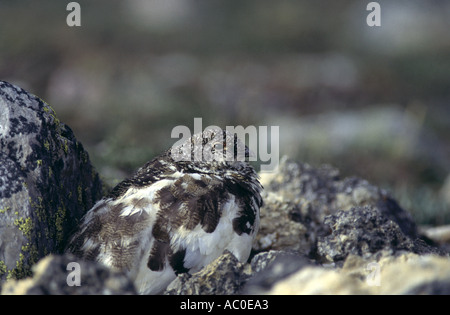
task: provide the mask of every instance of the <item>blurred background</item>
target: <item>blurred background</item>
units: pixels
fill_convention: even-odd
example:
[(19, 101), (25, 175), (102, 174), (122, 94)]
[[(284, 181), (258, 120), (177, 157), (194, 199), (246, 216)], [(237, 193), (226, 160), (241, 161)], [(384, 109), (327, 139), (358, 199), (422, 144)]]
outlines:
[(60, 120), (69, 125), (88, 151), (94, 165), (107, 183), (112, 186), (147, 161), (171, 146), (178, 139), (170, 139), (171, 129), (180, 124), (193, 129), (194, 116), (203, 118), (203, 128), (209, 125), (280, 126), (280, 154), (317, 166), (325, 162), (340, 169), (342, 176), (358, 176), (386, 189), (422, 224), (437, 225), (450, 223), (450, 0), (416, 0), (377, 1), (381, 7), (381, 27), (369, 27), (366, 22), (368, 1), (354, 0), (327, 1), (253, 0), (230, 1), (208, 0), (117, 0), (77, 1), (81, 7), (81, 27), (69, 27), (66, 23), (68, 1), (0, 0), (0, 79), (20, 86), (42, 98), (54, 108)]

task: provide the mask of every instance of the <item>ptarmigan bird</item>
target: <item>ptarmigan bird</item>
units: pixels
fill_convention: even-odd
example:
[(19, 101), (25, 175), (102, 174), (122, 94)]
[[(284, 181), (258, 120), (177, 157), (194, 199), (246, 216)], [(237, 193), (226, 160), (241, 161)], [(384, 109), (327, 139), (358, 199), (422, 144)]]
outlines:
[(142, 294), (160, 294), (178, 274), (198, 271), (228, 250), (244, 263), (249, 257), (253, 240), (259, 228), (259, 209), (262, 205), (261, 188), (256, 171), (244, 159), (250, 155), (248, 149), (234, 134), (213, 128), (194, 135), (185, 141), (145, 164), (132, 177), (121, 182), (105, 197), (96, 203), (92, 209), (83, 217), (79, 229), (70, 240), (67, 250), (78, 257), (99, 262), (112, 268), (126, 272), (133, 281), (138, 292)]

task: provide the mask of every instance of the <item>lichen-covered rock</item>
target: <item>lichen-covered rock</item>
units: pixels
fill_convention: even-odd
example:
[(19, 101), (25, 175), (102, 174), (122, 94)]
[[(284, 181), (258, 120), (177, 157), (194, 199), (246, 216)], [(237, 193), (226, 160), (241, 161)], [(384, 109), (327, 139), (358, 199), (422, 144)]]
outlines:
[(254, 256), (251, 262), (251, 276), (243, 288), (244, 289), (240, 292), (244, 294), (256, 295), (265, 293), (268, 290), (276, 283), (307, 266), (313, 265), (313, 263), (304, 256), (299, 255), (298, 253), (291, 251), (275, 251), (270, 251), (261, 253)]
[[(104, 295), (117, 294), (136, 294), (133, 283), (122, 273), (109, 270), (108, 268), (97, 263), (89, 261), (83, 261), (72, 255), (50, 255), (40, 260), (37, 264), (33, 266), (33, 277), (21, 280), (10, 280), (6, 282), (2, 290), (2, 294), (19, 295), (75, 295), (100, 294)], [(73, 263), (79, 264), (74, 267)]]
[(325, 217), (340, 210), (348, 210), (353, 207), (370, 205), (376, 208), (386, 217), (396, 222), (403, 233), (409, 237), (417, 238), (417, 228), (410, 214), (399, 206), (389, 195), (386, 191), (370, 184), (365, 180), (357, 178), (348, 178), (340, 179), (338, 170), (326, 165), (315, 168), (307, 164), (295, 162), (283, 157), (280, 162), (278, 170), (272, 173), (261, 174), (261, 182), (264, 187), (263, 197), (264, 205), (261, 209), (261, 223), (254, 247), (258, 251), (274, 249), (279, 250), (290, 249), (299, 251), (312, 257), (316, 254), (318, 237), (328, 231), (323, 222)]
[(79, 220), (101, 195), (102, 189), (98, 175), (91, 165), (87, 153), (75, 138), (70, 128), (59, 121), (51, 107), (37, 97), (14, 85), (0, 81), (0, 282), (8, 278), (21, 278), (30, 275), (30, 267), (41, 258), (50, 253), (61, 253), (66, 241)]
[(186, 273), (179, 275), (168, 287), (165, 292), (166, 295), (228, 295), (237, 294), (249, 276), (245, 269), (245, 264), (240, 263), (234, 255), (227, 250), (224, 254), (198, 272), (191, 275)]
[(343, 261), (349, 254), (358, 255), (364, 257), (370, 257), (376, 253), (381, 252), (385, 255), (393, 255), (399, 252), (411, 252), (423, 254), (433, 252), (433, 250), (422, 241), (409, 238), (400, 228), (398, 224), (383, 214), (377, 207), (368, 206), (362, 207), (355, 207), (349, 210), (341, 210), (332, 215), (327, 216), (324, 220), (324, 225), (329, 227), (330, 233), (323, 237), (319, 237), (318, 244), (318, 254), (329, 261), (334, 262)]

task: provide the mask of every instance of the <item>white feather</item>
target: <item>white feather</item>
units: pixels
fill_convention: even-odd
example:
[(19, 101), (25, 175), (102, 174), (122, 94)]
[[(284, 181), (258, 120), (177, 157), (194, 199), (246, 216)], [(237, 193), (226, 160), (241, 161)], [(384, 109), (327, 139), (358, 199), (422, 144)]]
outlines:
[[(173, 183), (174, 180), (169, 179), (165, 179), (157, 182), (147, 187), (143, 188), (131, 188), (120, 198), (114, 201), (112, 205), (116, 205), (125, 202), (123, 201), (130, 198), (137, 199), (148, 199), (150, 204), (151, 204), (155, 197), (155, 194), (162, 188)], [(149, 215), (154, 214), (154, 209), (151, 207), (144, 207), (146, 208), (139, 207), (135, 207), (131, 205), (124, 207), (120, 214), (120, 216), (124, 217), (133, 215), (141, 212), (145, 209)]]

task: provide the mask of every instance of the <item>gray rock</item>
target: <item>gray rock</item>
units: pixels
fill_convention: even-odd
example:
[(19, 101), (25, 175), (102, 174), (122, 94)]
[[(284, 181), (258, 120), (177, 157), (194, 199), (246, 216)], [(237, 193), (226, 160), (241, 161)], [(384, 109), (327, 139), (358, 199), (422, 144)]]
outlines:
[[(361, 283), (364, 287), (368, 288), (372, 294), (392, 294), (396, 295), (415, 294), (448, 294), (450, 287), (450, 258), (441, 256), (425, 254), (426, 255), (419, 255), (412, 253), (406, 253), (396, 256), (386, 256), (382, 257), (375, 262), (371, 259), (365, 259), (359, 256), (349, 256), (346, 261), (343, 268), (338, 271), (342, 274), (351, 275), (356, 278), (362, 280)], [(371, 281), (368, 282), (369, 279), (374, 280), (373, 276), (378, 279), (376, 285)], [(375, 269), (367, 268), (368, 264), (379, 267)]]
[(312, 264), (307, 258), (292, 251), (270, 251), (257, 254), (252, 258), (251, 263), (241, 264), (230, 252), (226, 252), (213, 262), (195, 274), (181, 274), (169, 285), (164, 294), (169, 295), (223, 295), (246, 294), (261, 294), (270, 289), (272, 285), (307, 265)]
[(281, 256), (288, 255), (290, 254), (295, 255), (295, 253), (291, 252), (282, 251), (270, 250), (270, 251), (258, 253), (251, 260), (251, 266), (252, 272), (253, 274), (258, 273), (266, 269), (268, 266), (272, 264), (274, 260), (275, 260)]
[(275, 251), (271, 251), (262, 253), (255, 255), (251, 262), (252, 274), (241, 292), (244, 294), (249, 294), (253, 295), (262, 294), (271, 289), (274, 284), (280, 281), (303, 268), (304, 267), (313, 264), (310, 260), (303, 256), (302, 256), (295, 252), (289, 251)]
[[(66, 254), (62, 256), (58, 255), (50, 255), (42, 259), (33, 268), (34, 277), (21, 280), (10, 280), (6, 282), (2, 290), (2, 294), (33, 295), (83, 295), (93, 294), (97, 295), (126, 294), (136, 294), (133, 283), (124, 274), (112, 271), (105, 267), (97, 263), (89, 261), (83, 261), (72, 255)], [(79, 266), (68, 265), (76, 262)], [(75, 282), (79, 279), (79, 283)]]
[(273, 283), (271, 287), (260, 293), (267, 294), (317, 294), (374, 294), (393, 295), (416, 294), (448, 294), (450, 286), (450, 258), (433, 255), (420, 255), (408, 253), (397, 256), (385, 256), (376, 261), (349, 254), (342, 268), (326, 268), (318, 266), (307, 266)]
[(384, 255), (394, 255), (400, 252), (412, 252), (422, 254), (437, 252), (420, 240), (410, 238), (404, 233), (398, 224), (385, 215), (378, 208), (371, 206), (365, 206), (363, 207), (355, 207), (349, 210), (341, 210), (332, 215), (327, 216), (324, 221), (324, 225), (328, 226), (330, 232), (327, 236), (319, 237), (318, 244), (318, 254), (329, 261), (335, 262), (342, 261), (350, 254), (366, 257), (370, 257), (379, 252), (383, 252)]
[(61, 253), (67, 239), (79, 220), (102, 194), (102, 187), (98, 175), (89, 162), (88, 154), (74, 136), (70, 128), (59, 121), (51, 107), (39, 98), (18, 87), (0, 80), (0, 282), (10, 278), (22, 278), (31, 274), (30, 267), (48, 253)]
[(416, 238), (418, 234), (416, 225), (408, 212), (404, 210), (391, 198), (387, 192), (369, 183), (365, 180), (353, 177), (340, 179), (338, 170), (326, 165), (315, 168), (307, 164), (295, 162), (283, 157), (276, 172), (261, 174), (261, 181), (265, 189), (263, 194), (264, 204), (261, 210), (261, 226), (254, 247), (258, 251), (271, 250), (283, 250), (287, 249), (296, 250), (312, 257), (316, 254), (318, 237), (328, 231), (323, 222), (325, 217), (340, 210), (348, 210), (353, 207), (369, 205), (376, 208), (386, 217), (396, 222), (403, 233), (409, 237)]
[(191, 275), (185, 273), (180, 275), (169, 285), (164, 294), (169, 295), (230, 295), (239, 293), (242, 286), (248, 278), (248, 273), (245, 272), (245, 264), (240, 263), (232, 253), (226, 251), (224, 254), (198, 272)]

